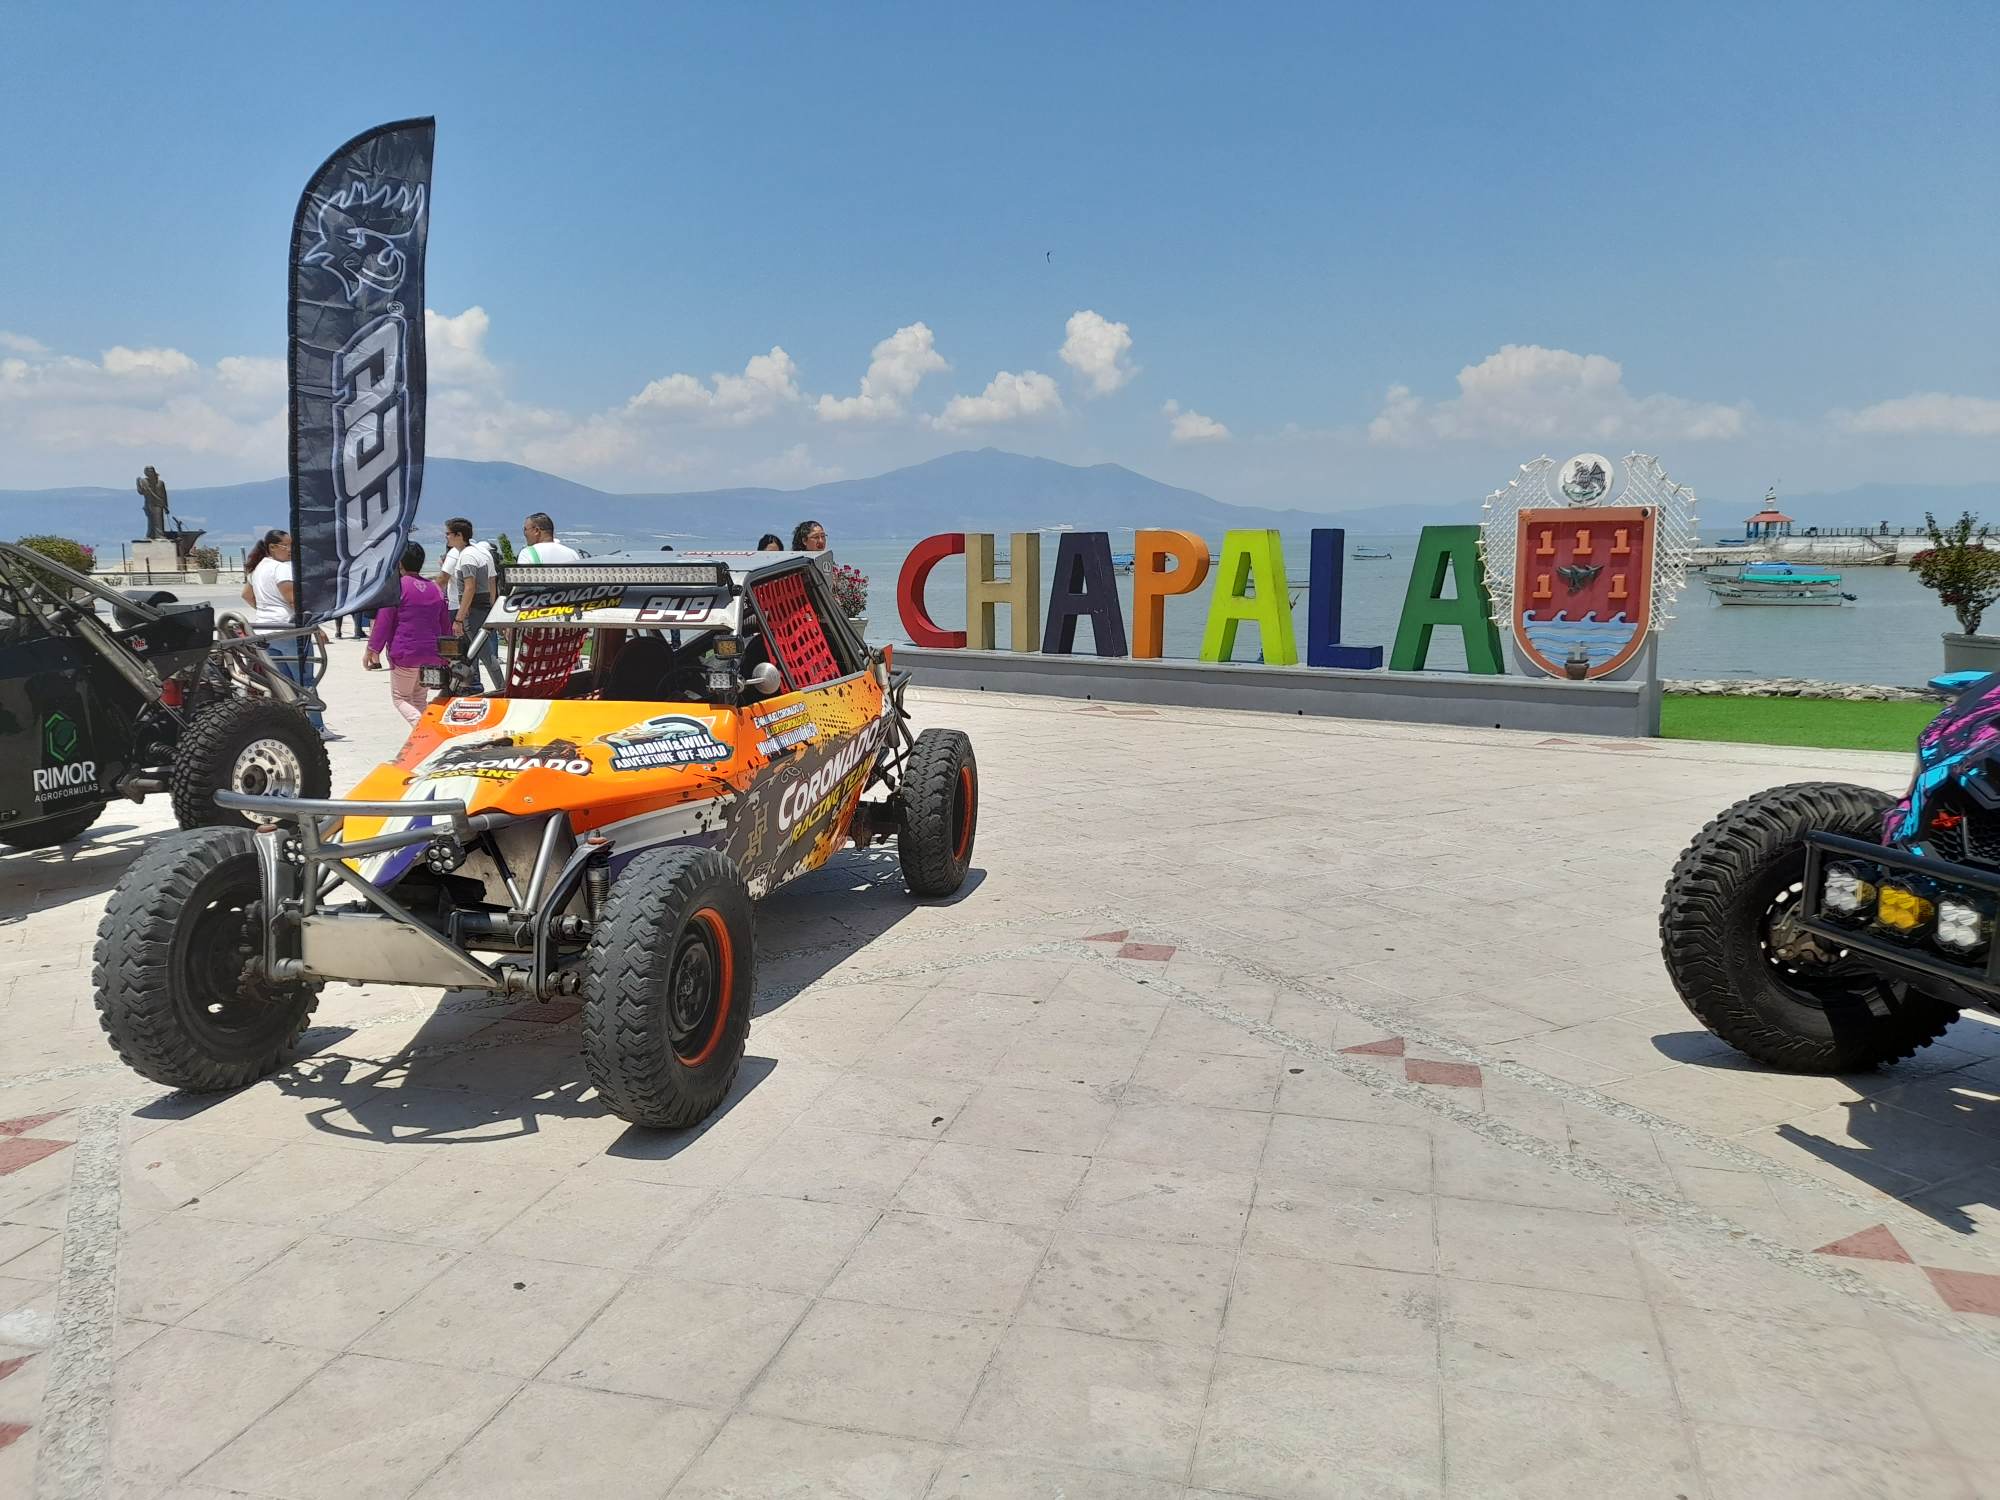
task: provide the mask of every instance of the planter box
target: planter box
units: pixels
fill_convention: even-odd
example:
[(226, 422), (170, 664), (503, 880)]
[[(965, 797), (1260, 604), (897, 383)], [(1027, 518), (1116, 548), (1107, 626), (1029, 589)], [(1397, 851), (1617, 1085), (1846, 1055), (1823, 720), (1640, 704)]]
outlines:
[(2000, 671), (2000, 636), (1976, 635), (1943, 633), (1944, 672), (1975, 671), (1985, 673)]

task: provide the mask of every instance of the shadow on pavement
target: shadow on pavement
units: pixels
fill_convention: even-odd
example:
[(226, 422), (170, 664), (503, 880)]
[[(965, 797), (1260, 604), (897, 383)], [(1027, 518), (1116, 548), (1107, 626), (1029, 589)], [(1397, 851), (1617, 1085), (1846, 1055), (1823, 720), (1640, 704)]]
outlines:
[(135, 825), (101, 822), (77, 843), (39, 850), (17, 851), (0, 849), (0, 925), (18, 922), (33, 913), (109, 891), (144, 848), (149, 834), (141, 834)]
[[(339, 1021), (339, 985), (324, 993), (318, 1015), (329, 1021), (308, 1031), (298, 1062), (253, 1086), (311, 1103), (303, 1118), (321, 1134), (377, 1144), (480, 1145), (534, 1136), (556, 1121), (601, 1118), (608, 1113), (593, 1092), (581, 1054), (580, 1007), (576, 1001), (508, 1002), (474, 991), (446, 992), (415, 1034), (392, 1053), (368, 1055), (366, 1018), (350, 1028)], [(891, 929), (921, 903), (906, 892), (893, 851), (850, 851), (778, 892), (758, 907), (755, 1016), (770, 1014)], [(675, 1155), (724, 1120), (779, 1067), (773, 1059), (746, 1054), (725, 1104), (701, 1126), (683, 1132), (630, 1128), (607, 1149), (609, 1155), (658, 1161)], [(240, 1095), (177, 1095), (140, 1110), (144, 1117), (188, 1118)], [(975, 890), (980, 877), (974, 870), (953, 902)]]
[(1787, 1123), (1775, 1127), (1778, 1138), (1886, 1194), (1900, 1198), (1946, 1228), (1969, 1236), (1980, 1226), (1970, 1209), (2000, 1209), (2000, 1174), (1989, 1169), (2000, 1159), (2000, 1099), (1992, 1088), (1970, 1079), (1945, 1076), (1918, 1079), (1897, 1088), (1889, 1098), (1878, 1096), (1846, 1103), (1846, 1141), (1830, 1140)]

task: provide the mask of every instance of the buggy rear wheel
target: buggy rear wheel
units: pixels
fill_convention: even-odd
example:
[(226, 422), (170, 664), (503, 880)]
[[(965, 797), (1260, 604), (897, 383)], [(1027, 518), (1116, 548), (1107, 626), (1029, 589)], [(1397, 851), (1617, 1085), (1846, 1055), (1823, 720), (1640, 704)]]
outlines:
[(20, 828), (0, 831), (0, 844), (18, 851), (41, 849), (70, 842), (78, 838), (93, 825), (106, 809), (107, 803), (97, 802), (55, 818), (44, 819)]
[(735, 1077), (747, 1039), (753, 995), (752, 913), (748, 891), (734, 865), (715, 851), (667, 847), (645, 851), (632, 858), (614, 882), (583, 961), (583, 1046), (587, 1070), (609, 1109), (632, 1123), (659, 1129), (696, 1125), (722, 1103)]
[(1710, 822), (1680, 857), (1666, 889), (1659, 926), (1667, 971), (1686, 1006), (1711, 1032), (1745, 1055), (1786, 1070), (1812, 1072), (1857, 1072), (1898, 1060), (1937, 1039), (1956, 1018), (1956, 1009), (1851, 962), (1837, 946), (1798, 929), (1794, 921), (1805, 868), (1805, 835), (1816, 830), (1872, 840), (1879, 838), (1883, 815), (1895, 799), (1870, 788), (1838, 783), (1802, 783), (1776, 788), (1739, 802)]
[(978, 771), (969, 736), (957, 730), (927, 729), (917, 738), (903, 769), (900, 797), (902, 813), (897, 842), (900, 865), (910, 892), (921, 897), (945, 897), (958, 891), (969, 868), (977, 829), (978, 803)]
[(288, 1059), (319, 997), (318, 983), (271, 984), (255, 972), (262, 951), (264, 916), (256, 850), (248, 829), (202, 829), (168, 834), (146, 850), (115, 887), (99, 927), (93, 974), (100, 1022), (119, 1057), (143, 1076), (171, 1087), (206, 1092), (235, 1089), (270, 1074)]
[(331, 770), (324, 742), (302, 710), (269, 698), (231, 697), (201, 712), (184, 734), (176, 752), (170, 776), (170, 796), (176, 819), (183, 828), (243, 826), (246, 817), (215, 806), (213, 793), (223, 789), (255, 795), (324, 798), (330, 794)]

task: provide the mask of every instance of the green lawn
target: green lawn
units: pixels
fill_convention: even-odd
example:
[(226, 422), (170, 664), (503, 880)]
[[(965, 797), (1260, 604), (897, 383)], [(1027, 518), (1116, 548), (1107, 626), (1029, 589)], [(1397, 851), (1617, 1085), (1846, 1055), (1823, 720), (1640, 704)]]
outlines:
[(1941, 708), (1937, 703), (1666, 695), (1663, 705), (1661, 735), (1668, 738), (1850, 749), (1914, 752), (1917, 736)]

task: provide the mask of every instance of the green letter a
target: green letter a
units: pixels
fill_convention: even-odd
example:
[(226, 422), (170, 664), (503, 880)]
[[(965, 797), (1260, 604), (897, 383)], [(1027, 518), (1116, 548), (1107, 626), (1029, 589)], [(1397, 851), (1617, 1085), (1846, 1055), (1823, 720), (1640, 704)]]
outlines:
[[(1424, 669), (1435, 627), (1459, 628), (1463, 635), (1468, 672), (1495, 676), (1503, 672), (1499, 633), (1491, 618), (1492, 605), (1479, 552), (1478, 526), (1426, 526), (1422, 532), (1390, 660), (1391, 671), (1415, 671)], [(1455, 598), (1441, 597), (1448, 571), (1454, 579)]]

